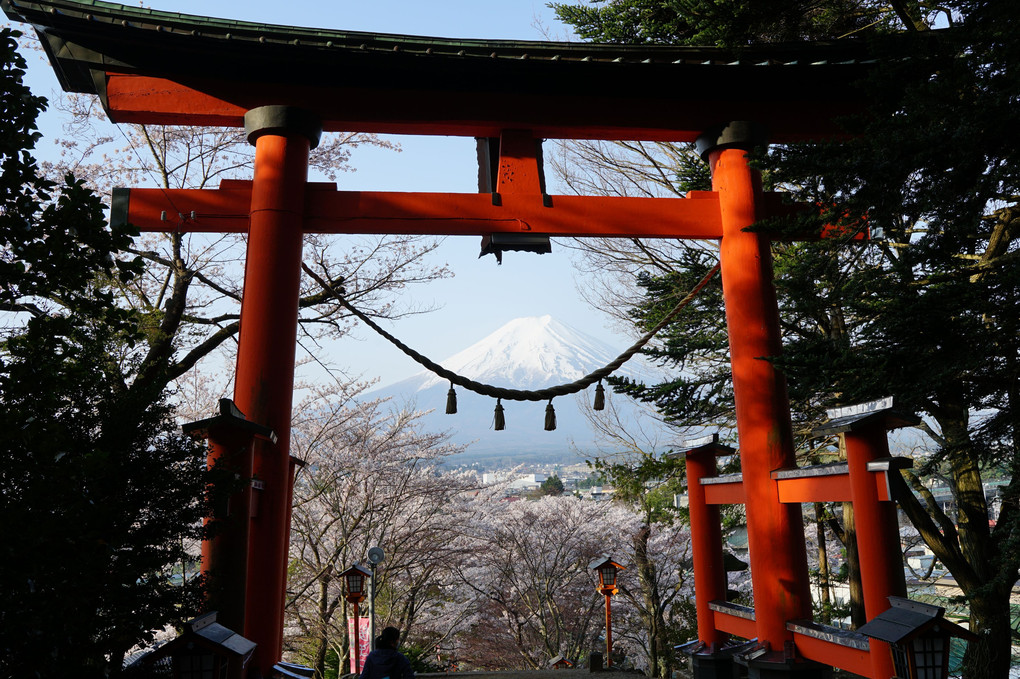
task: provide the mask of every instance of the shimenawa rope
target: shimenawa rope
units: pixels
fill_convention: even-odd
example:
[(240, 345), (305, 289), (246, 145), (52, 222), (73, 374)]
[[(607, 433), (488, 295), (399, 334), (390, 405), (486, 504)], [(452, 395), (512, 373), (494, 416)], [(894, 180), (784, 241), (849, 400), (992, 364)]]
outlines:
[[(455, 384), (474, 392), (499, 399), (522, 401), (533, 401), (550, 400), (555, 397), (576, 393), (612, 374), (635, 354), (686, 307), (720, 269), (718, 262), (693, 289), (652, 329), (610, 363), (571, 383), (535, 390), (520, 390), (479, 383), (444, 368), (406, 345), (353, 306), (326, 281), (319, 276), (306, 265), (302, 264), (304, 271), (332, 295), (339, 303), (408, 356), (430, 371), (451, 382), (451, 388)], [(456, 411), (456, 398), (454, 392), (452, 412)], [(451, 412), (448, 402), (447, 412)], [(555, 427), (554, 416), (551, 423)]]

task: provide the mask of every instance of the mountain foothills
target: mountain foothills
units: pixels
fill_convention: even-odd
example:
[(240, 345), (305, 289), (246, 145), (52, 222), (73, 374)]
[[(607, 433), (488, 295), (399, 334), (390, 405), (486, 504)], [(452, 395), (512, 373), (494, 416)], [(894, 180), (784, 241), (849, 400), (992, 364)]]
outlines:
[[(390, 398), (396, 407), (410, 404), (428, 412), (424, 419), (428, 427), (449, 431), (453, 443), (469, 445), (465, 453), (457, 457), (458, 461), (479, 458), (505, 457), (514, 462), (574, 458), (596, 451), (597, 436), (586, 414), (604, 418), (612, 411), (598, 413), (591, 410), (595, 387), (590, 387), (576, 395), (559, 397), (553, 401), (556, 414), (556, 430), (544, 431), (547, 401), (503, 401), (506, 430), (494, 430), (495, 399), (457, 387), (457, 415), (445, 415), (445, 408), (450, 382), (424, 370), (416, 375), (366, 394), (371, 398)], [(622, 352), (595, 338), (545, 315), (515, 319), (471, 346), (439, 362), (443, 367), (474, 381), (494, 386), (530, 390), (571, 383), (606, 365)], [(606, 393), (610, 401), (623, 418), (632, 419), (640, 416), (637, 408), (626, 399)], [(653, 370), (634, 359), (617, 372), (636, 379), (649, 376)]]

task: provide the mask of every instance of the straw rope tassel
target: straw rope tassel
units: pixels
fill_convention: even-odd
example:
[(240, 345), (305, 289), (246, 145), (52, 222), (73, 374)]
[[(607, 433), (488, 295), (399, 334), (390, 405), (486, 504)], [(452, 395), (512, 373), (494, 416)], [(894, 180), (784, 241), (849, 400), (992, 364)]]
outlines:
[(501, 399), (497, 398), (497, 403), (495, 407), (493, 427), (495, 431), (501, 431), (505, 429), (505, 425), (504, 408), (501, 403)]
[(546, 406), (545, 423), (544, 429), (547, 431), (552, 431), (556, 429), (556, 416), (552, 400), (551, 398)]
[(596, 387), (595, 395), (594, 399), (593, 410), (597, 411), (601, 411), (605, 409), (605, 390), (601, 381), (599, 381)]
[(448, 392), (446, 408), (446, 414), (457, 414), (457, 396), (452, 381)]

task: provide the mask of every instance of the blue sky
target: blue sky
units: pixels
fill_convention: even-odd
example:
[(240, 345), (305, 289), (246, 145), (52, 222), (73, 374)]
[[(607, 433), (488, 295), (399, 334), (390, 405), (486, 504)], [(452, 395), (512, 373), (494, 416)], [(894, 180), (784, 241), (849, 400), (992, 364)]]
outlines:
[[(554, 245), (554, 253), (541, 256), (510, 252), (498, 268), (492, 256), (478, 260), (478, 237), (448, 238), (435, 258), (450, 265), (456, 274), (453, 279), (411, 288), (402, 301), (417, 306), (439, 306), (438, 311), (389, 324), (388, 329), (428, 356), (441, 361), (517, 317), (549, 315), (622, 349), (631, 343), (628, 338), (605, 329), (609, 319), (580, 300), (570, 254)], [(544, 3), (531, 0), (501, 0), (493, 3), (476, 0), (444, 0), (432, 3), (411, 0), (333, 1), (310, 0), (270, 1), (199, 0), (151, 1), (147, 5), (164, 10), (261, 22), (363, 31), (456, 37), (529, 40), (568, 39), (568, 33)], [(477, 190), (474, 139), (442, 137), (391, 137), (402, 145), (402, 153), (365, 148), (356, 151), (351, 161), (358, 171), (338, 177), (344, 190), (438, 191), (473, 192)], [(333, 361), (355, 375), (379, 379), (383, 385), (406, 377), (419, 370), (415, 364), (364, 327), (357, 328), (354, 335), (335, 344)], [(56, 88), (54, 79), (41, 80), (33, 73), (34, 86)], [(551, 182), (550, 193), (562, 192)]]

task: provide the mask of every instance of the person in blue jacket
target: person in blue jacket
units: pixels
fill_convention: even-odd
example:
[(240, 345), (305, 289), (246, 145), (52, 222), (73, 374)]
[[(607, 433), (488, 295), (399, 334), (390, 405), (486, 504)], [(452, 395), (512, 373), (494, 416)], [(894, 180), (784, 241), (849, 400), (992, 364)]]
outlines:
[(376, 649), (369, 652), (359, 679), (414, 679), (415, 675), (407, 658), (397, 650), (400, 634), (399, 630), (394, 627), (386, 627), (376, 640)]

